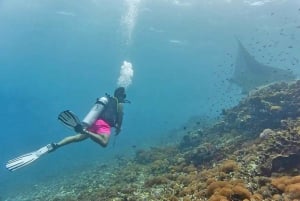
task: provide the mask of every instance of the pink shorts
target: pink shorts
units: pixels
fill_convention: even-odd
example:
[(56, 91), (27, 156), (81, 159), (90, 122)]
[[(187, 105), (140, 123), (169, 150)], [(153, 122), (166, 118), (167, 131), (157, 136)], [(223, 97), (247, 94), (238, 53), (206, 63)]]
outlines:
[(108, 123), (101, 119), (97, 119), (99, 120), (96, 120), (92, 126), (87, 129), (87, 130), (97, 134), (106, 135), (110, 135), (111, 131), (110, 125)]

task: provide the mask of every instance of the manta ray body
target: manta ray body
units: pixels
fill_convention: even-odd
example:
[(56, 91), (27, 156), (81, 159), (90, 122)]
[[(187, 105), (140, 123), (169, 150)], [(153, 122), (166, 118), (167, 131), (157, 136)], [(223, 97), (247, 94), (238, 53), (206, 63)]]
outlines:
[(238, 43), (238, 51), (233, 77), (229, 80), (237, 85), (242, 88), (242, 93), (245, 94), (252, 90), (257, 88), (261, 86), (280, 81), (290, 81), (296, 79), (296, 77), (292, 71), (274, 67), (269, 66), (261, 63), (256, 60), (245, 48), (239, 40)]

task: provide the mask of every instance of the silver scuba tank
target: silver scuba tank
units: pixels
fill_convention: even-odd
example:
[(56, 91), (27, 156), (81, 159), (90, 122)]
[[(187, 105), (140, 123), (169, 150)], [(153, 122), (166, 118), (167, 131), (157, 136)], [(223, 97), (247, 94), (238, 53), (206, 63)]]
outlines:
[(89, 112), (85, 117), (82, 122), (85, 127), (90, 127), (96, 120), (99, 116), (103, 110), (104, 106), (107, 104), (108, 100), (108, 98), (106, 97), (100, 97), (102, 98), (98, 98), (96, 102), (93, 106)]

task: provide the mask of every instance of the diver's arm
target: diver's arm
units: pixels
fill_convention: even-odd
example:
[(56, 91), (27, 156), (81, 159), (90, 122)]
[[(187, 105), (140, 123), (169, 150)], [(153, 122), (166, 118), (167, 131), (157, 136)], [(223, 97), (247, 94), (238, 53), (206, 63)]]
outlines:
[(116, 127), (115, 125), (116, 129), (116, 135), (117, 135), (121, 132), (121, 128), (123, 119), (123, 113), (124, 115), (123, 110), (123, 104), (119, 103), (118, 106), (118, 112), (116, 122)]

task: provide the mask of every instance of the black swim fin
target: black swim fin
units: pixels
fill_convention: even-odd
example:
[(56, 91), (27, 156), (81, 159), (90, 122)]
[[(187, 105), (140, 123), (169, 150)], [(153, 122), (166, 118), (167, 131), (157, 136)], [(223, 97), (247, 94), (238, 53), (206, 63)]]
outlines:
[(72, 129), (74, 129), (76, 126), (81, 125), (81, 121), (79, 119), (74, 113), (69, 110), (67, 110), (62, 112), (61, 112), (58, 117), (59, 120), (65, 125)]

